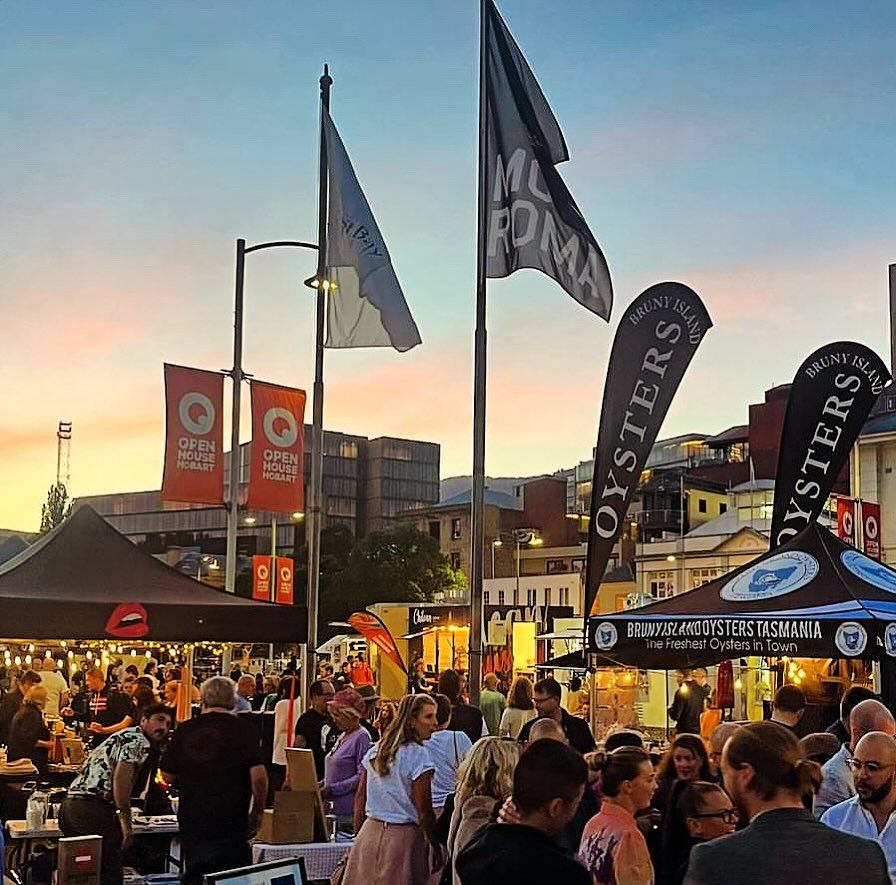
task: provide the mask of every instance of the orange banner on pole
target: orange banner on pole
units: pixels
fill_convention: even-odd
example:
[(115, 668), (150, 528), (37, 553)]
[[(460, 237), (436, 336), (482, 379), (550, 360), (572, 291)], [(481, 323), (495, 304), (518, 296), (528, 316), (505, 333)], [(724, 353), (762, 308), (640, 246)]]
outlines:
[(379, 617), (368, 611), (353, 612), (348, 619), (348, 623), (370, 643), (376, 646), (381, 652), (398, 666), (407, 675), (407, 670), (400, 653), (389, 630)]
[(276, 557), (277, 568), (276, 581), (276, 600), (272, 599), (271, 576), (272, 557), (264, 555), (254, 555), (252, 559), (253, 581), (253, 599), (261, 601), (274, 601), (278, 603), (292, 605), (294, 600), (294, 561), (288, 557)]
[(217, 504), (223, 503), (223, 376), (218, 373), (173, 365), (165, 363), (164, 370), (166, 401), (166, 438), (164, 470), (161, 497), (162, 501)]
[(250, 480), (247, 504), (249, 508), (282, 513), (302, 512), (304, 508), (304, 411), (306, 396), (304, 391), (253, 381), (251, 385), (252, 407), (252, 434)]

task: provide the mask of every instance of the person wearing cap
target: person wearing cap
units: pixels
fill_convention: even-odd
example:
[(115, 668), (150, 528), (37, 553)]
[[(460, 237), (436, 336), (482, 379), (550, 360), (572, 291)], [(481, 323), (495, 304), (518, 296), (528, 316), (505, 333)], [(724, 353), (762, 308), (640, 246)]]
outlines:
[(336, 726), (341, 732), (333, 748), (326, 756), (322, 795), (324, 799), (333, 801), (338, 828), (343, 831), (352, 832), (355, 799), (362, 771), (362, 760), (371, 746), (371, 739), (366, 729), (360, 726), (366, 711), (366, 705), (362, 696), (354, 689), (345, 689), (336, 693), (327, 706)]

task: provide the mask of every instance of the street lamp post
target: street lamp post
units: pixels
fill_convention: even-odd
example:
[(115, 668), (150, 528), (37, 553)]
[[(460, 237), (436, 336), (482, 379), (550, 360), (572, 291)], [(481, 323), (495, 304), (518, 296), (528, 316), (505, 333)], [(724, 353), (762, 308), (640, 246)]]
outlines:
[(538, 534), (536, 529), (516, 529), (510, 532), (502, 533), (492, 541), (492, 578), (495, 578), (495, 548), (503, 546), (503, 537), (513, 541), (515, 546), (515, 587), (513, 605), (519, 605), (521, 565), (521, 547), (526, 546), (540, 546), (544, 541)]

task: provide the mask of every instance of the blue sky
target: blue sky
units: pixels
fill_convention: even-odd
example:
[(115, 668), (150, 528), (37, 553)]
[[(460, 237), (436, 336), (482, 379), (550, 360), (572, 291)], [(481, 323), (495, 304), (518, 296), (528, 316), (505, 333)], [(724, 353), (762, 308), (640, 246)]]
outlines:
[[(33, 526), (54, 473), (56, 420), (73, 419), (72, 490), (75, 494), (159, 487), (163, 430), (162, 361), (219, 369), (230, 365), (234, 241), (316, 237), (317, 79), (326, 60), (335, 79), (331, 110), (386, 239), (425, 345), (405, 355), (379, 350), (327, 354), (326, 426), (353, 432), (408, 436), (441, 442), (443, 476), (470, 471), (478, 5), (472, 1), (344, 3), (5, 3), (0, 34), (0, 218), (0, 286), (7, 399), (0, 421), (0, 525)], [(594, 443), (607, 356), (618, 310), (654, 281), (678, 279), (699, 291), (715, 321), (684, 382), (662, 432), (715, 431), (746, 420), (746, 407), (772, 385), (788, 381), (807, 353), (829, 340), (854, 337), (888, 356), (886, 277), (894, 241), (896, 63), (891, 46), (896, 8), (881, 3), (661, 3), (504, 0), (499, 6), (554, 108), (572, 155), (560, 169), (609, 259), (618, 304), (610, 326), (587, 313), (544, 276), (526, 271), (490, 284), (489, 473), (545, 472), (587, 458)], [(245, 368), (264, 379), (311, 389), (312, 304), (300, 281), (314, 270), (309, 254), (287, 250), (248, 257)]]

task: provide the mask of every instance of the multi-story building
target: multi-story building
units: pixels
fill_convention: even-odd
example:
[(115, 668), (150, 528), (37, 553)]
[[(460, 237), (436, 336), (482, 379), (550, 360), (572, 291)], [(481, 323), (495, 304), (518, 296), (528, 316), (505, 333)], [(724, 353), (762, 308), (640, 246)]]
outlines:
[[(438, 500), (440, 447), (434, 443), (385, 437), (374, 439), (325, 430), (323, 458), (323, 525), (345, 524), (356, 537), (394, 525), (396, 513), (430, 506)], [(79, 498), (108, 519), (117, 529), (152, 553), (163, 553), (171, 547), (200, 547), (204, 553), (225, 553), (227, 513), (223, 507), (162, 502), (159, 490), (90, 496)], [(303, 514), (279, 515), (261, 511), (242, 510), (239, 531), (239, 553), (246, 555), (269, 551), (273, 519), (277, 521), (277, 550), (289, 554), (303, 539)], [(250, 444), (240, 445), (240, 500), (244, 500), (249, 476)], [(304, 470), (307, 502), (310, 478), (310, 451), (306, 448)], [(229, 451), (224, 457), (225, 500), (229, 499)], [(311, 427), (305, 426), (306, 439), (310, 439)]]
[[(516, 487), (514, 495), (485, 489), (484, 525), (485, 543), (483, 570), (484, 578), (515, 576), (518, 550), (533, 544), (546, 547), (562, 546), (579, 543), (578, 520), (566, 518), (566, 482), (564, 478), (542, 477), (527, 481)], [(440, 547), (454, 568), (470, 575), (471, 533), (471, 491), (466, 490), (438, 504), (422, 509), (405, 511), (402, 516), (422, 531), (427, 532), (439, 541)]]

